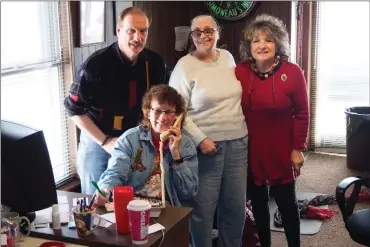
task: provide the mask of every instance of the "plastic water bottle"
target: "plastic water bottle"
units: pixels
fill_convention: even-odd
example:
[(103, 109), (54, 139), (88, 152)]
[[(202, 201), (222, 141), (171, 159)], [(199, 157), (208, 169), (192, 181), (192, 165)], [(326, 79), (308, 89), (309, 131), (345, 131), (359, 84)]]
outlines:
[(54, 204), (52, 207), (52, 228), (55, 229), (61, 229), (61, 218), (59, 210), (59, 206), (58, 204)]

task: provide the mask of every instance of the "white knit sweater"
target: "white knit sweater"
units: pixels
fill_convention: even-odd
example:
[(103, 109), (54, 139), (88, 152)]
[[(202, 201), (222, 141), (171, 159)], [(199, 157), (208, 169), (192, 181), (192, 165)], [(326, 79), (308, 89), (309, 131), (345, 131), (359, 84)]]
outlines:
[(184, 127), (193, 137), (194, 142), (198, 146), (200, 142), (207, 137), (214, 141), (220, 141), (237, 139), (246, 136), (248, 132), (241, 106), (241, 100), (242, 88), (239, 81), (235, 78), (235, 62), (233, 57), (227, 50), (219, 49), (220, 55), (216, 62), (202, 62), (190, 54), (181, 58), (176, 65), (171, 75), (169, 85), (176, 89), (185, 98), (187, 109), (187, 116)]

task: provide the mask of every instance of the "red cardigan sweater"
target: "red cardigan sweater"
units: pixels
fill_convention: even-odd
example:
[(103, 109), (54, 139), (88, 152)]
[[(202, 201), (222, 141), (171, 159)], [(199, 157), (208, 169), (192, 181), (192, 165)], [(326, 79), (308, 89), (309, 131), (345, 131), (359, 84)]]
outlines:
[(299, 150), (304, 149), (308, 131), (309, 117), (308, 98), (305, 79), (301, 70), (297, 65), (285, 61), (281, 61), (281, 67), (266, 79), (262, 79), (255, 74), (251, 69), (249, 64), (243, 63), (236, 66), (236, 75), (241, 84), (243, 89), (242, 98), (242, 107), (247, 122), (249, 139), (249, 161), (250, 171), (254, 180), (257, 185), (265, 185), (282, 184), (290, 182), (294, 180), (291, 159), (291, 154), (293, 149)]

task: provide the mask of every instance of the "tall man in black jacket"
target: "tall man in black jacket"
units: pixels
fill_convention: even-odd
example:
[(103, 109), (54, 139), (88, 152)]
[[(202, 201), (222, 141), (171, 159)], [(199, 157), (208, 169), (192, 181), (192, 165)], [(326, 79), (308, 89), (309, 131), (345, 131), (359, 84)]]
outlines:
[(74, 123), (81, 129), (80, 140), (77, 157), (77, 167), (81, 182), (82, 193), (93, 194), (96, 189), (91, 185), (91, 180), (98, 181), (102, 173), (106, 170), (109, 157), (109, 152), (113, 147), (117, 139), (124, 131), (137, 125), (141, 114), (141, 98), (150, 86), (167, 82), (166, 74), (166, 66), (162, 57), (157, 53), (148, 49), (144, 48), (148, 37), (149, 23), (147, 15), (141, 10), (135, 7), (131, 7), (121, 11), (116, 29), (118, 41), (107, 47), (93, 53), (81, 66), (69, 91), (69, 96), (65, 99), (64, 104)]

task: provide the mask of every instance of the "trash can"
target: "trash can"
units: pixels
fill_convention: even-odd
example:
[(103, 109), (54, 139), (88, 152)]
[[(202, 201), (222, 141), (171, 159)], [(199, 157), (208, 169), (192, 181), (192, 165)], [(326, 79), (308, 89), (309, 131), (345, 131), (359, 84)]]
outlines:
[(346, 121), (346, 142), (347, 164), (348, 168), (357, 170), (362, 171), (370, 171), (370, 107), (352, 107), (345, 109)]

